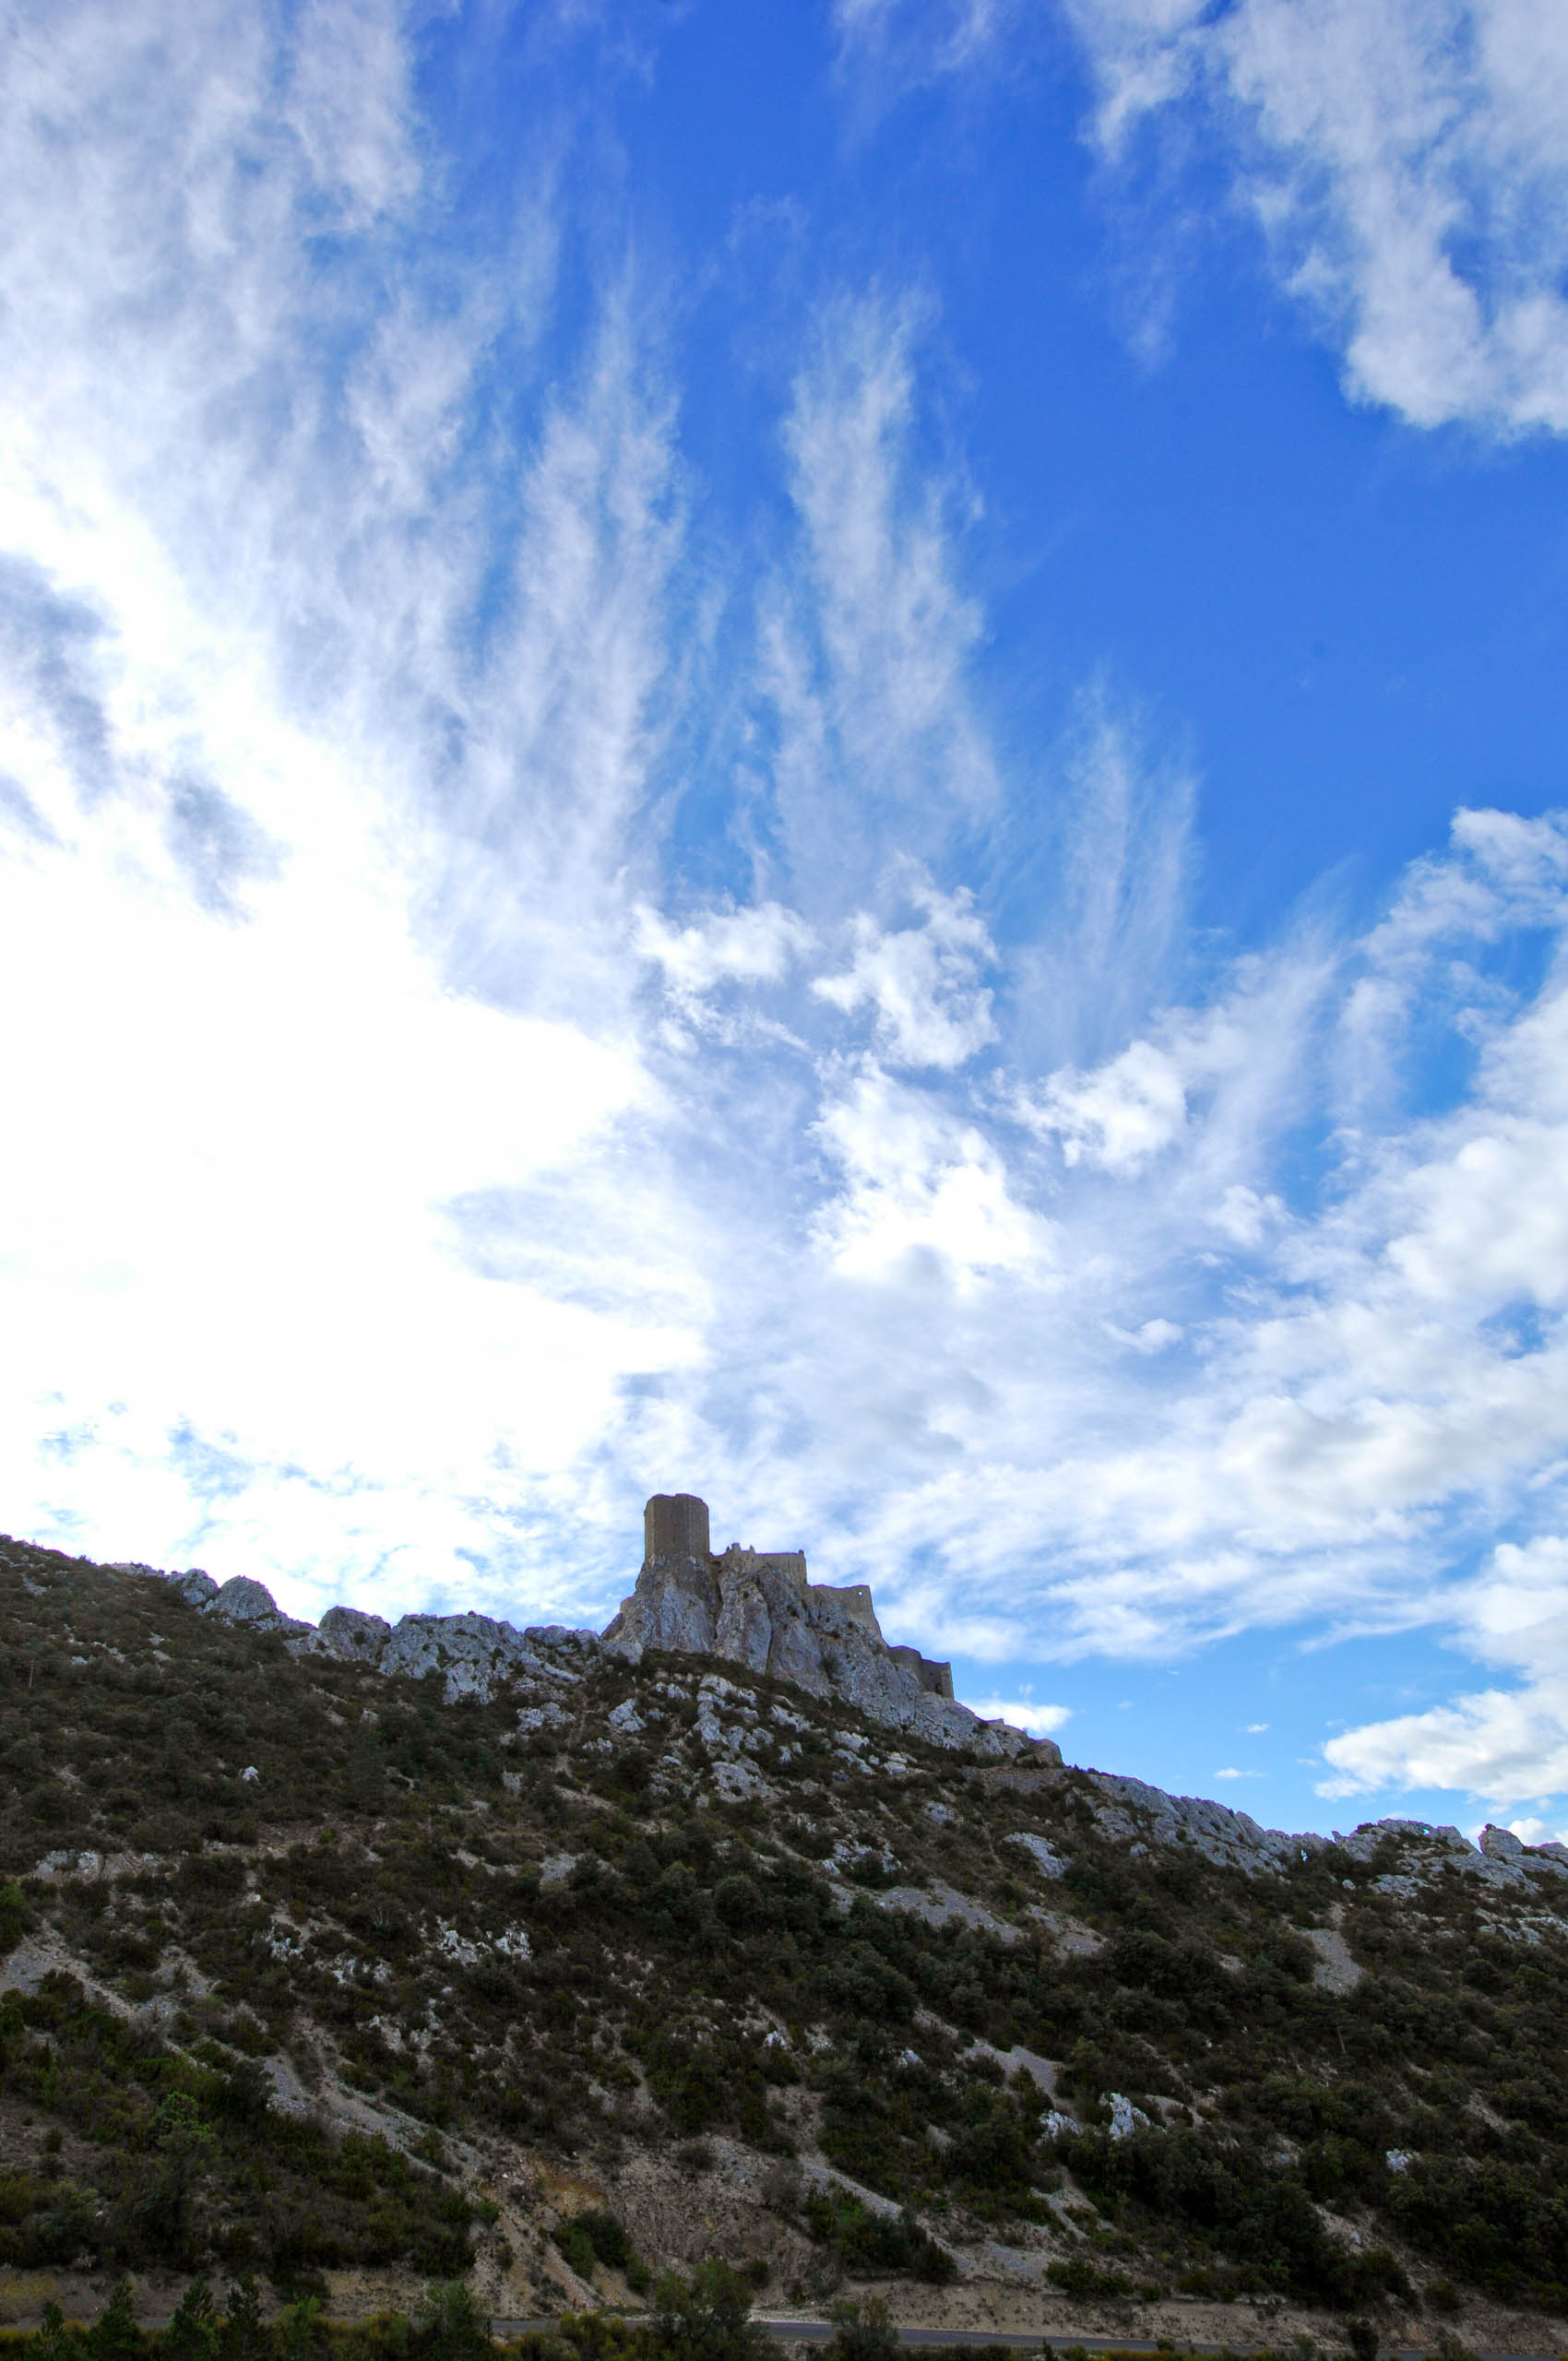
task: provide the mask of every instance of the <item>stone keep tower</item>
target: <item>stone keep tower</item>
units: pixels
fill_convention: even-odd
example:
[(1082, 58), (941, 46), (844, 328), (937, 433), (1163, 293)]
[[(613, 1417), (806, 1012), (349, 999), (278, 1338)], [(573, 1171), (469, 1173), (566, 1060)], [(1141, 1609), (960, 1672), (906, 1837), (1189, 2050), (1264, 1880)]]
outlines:
[(645, 1561), (647, 1565), (690, 1563), (707, 1567), (711, 1556), (708, 1504), (695, 1495), (653, 1495), (645, 1506)]

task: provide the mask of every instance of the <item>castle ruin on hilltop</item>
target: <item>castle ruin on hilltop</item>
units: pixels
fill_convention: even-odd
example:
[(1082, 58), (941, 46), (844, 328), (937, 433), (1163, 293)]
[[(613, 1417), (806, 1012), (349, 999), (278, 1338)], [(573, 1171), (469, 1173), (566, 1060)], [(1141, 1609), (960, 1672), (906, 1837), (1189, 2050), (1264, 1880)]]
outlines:
[(645, 1509), (645, 1556), (635, 1590), (602, 1635), (605, 1647), (635, 1662), (648, 1649), (712, 1655), (855, 1706), (875, 1719), (947, 1745), (980, 1743), (1004, 1752), (1028, 1744), (1023, 1734), (984, 1722), (955, 1700), (950, 1665), (927, 1659), (914, 1647), (887, 1644), (879, 1627), (869, 1586), (812, 1584), (802, 1551), (762, 1552), (732, 1543), (719, 1555), (712, 1551), (708, 1505), (693, 1494), (651, 1497)]

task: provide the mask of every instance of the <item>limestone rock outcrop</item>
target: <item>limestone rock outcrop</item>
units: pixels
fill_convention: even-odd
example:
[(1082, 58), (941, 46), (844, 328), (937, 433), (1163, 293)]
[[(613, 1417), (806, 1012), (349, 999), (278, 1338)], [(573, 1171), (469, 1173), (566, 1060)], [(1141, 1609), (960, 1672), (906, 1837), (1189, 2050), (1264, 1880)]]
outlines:
[(573, 1681), (599, 1643), (596, 1633), (552, 1625), (519, 1631), (508, 1623), (474, 1612), (447, 1616), (411, 1613), (394, 1625), (374, 1613), (338, 1605), (326, 1611), (318, 1627), (282, 1613), (266, 1586), (251, 1577), (236, 1576), (220, 1587), (204, 1572), (194, 1571), (167, 1578), (174, 1591), (198, 1611), (280, 1636), (296, 1655), (326, 1655), (365, 1665), (383, 1675), (419, 1678), (438, 1671), (448, 1703), (469, 1695), (485, 1703), (511, 1682), (523, 1680), (549, 1685)]
[(984, 1721), (954, 1699), (951, 1668), (906, 1645), (888, 1646), (880, 1630), (869, 1588), (810, 1584), (803, 1553), (730, 1548), (717, 1558), (711, 1550), (707, 1505), (693, 1495), (656, 1496), (645, 1509), (645, 1558), (636, 1588), (602, 1635), (557, 1626), (517, 1628), (480, 1613), (404, 1615), (395, 1626), (374, 1613), (336, 1605), (314, 1626), (283, 1614), (261, 1582), (237, 1575), (220, 1586), (196, 1569), (167, 1579), (195, 1609), (279, 1635), (291, 1652), (358, 1662), (387, 1676), (441, 1675), (448, 1702), (465, 1696), (486, 1702), (513, 1682), (534, 1685), (546, 1696), (552, 1685), (573, 1682), (600, 1649), (636, 1663), (648, 1650), (718, 1656), (856, 1708), (876, 1722), (947, 1749), (970, 1749), (997, 1759), (1027, 1753), (1035, 1763), (1060, 1764), (1060, 1750), (998, 1721)]
[(236, 1575), (220, 1586), (215, 1586), (210, 1596), (202, 1601), (202, 1611), (256, 1629), (279, 1632), (290, 1638), (314, 1633), (314, 1626), (282, 1614), (267, 1587), (253, 1578)]
[(1060, 1762), (1058, 1750), (999, 1722), (985, 1722), (954, 1700), (950, 1667), (925, 1659), (912, 1647), (889, 1648), (878, 1625), (869, 1587), (812, 1584), (802, 1552), (761, 1552), (733, 1545), (718, 1556), (711, 1550), (707, 1505), (692, 1495), (656, 1495), (645, 1510), (645, 1557), (636, 1587), (602, 1636), (606, 1648), (634, 1662), (648, 1650), (712, 1655), (851, 1705), (873, 1720), (943, 1746), (1007, 1756), (1028, 1750)]
[(1207, 1799), (1172, 1795), (1131, 1776), (1090, 1771), (1086, 1774), (1108, 1800), (1095, 1808), (1094, 1817), (1101, 1833), (1138, 1853), (1153, 1845), (1187, 1845), (1216, 1865), (1240, 1869), (1248, 1874), (1277, 1873), (1289, 1862), (1323, 1850), (1324, 1839), (1318, 1835), (1265, 1829), (1248, 1814)]
[[(1188, 1847), (1219, 1867), (1238, 1869), (1249, 1876), (1277, 1874), (1288, 1865), (1336, 1847), (1353, 1862), (1367, 1866), (1383, 1857), (1393, 1863), (1372, 1880), (1374, 1890), (1406, 1899), (1459, 1875), (1493, 1888), (1550, 1889), (1568, 1877), (1568, 1847), (1557, 1843), (1528, 1847), (1513, 1832), (1488, 1824), (1477, 1846), (1456, 1827), (1395, 1816), (1362, 1824), (1349, 1833), (1293, 1833), (1265, 1828), (1248, 1814), (1207, 1799), (1169, 1794), (1134, 1777), (1087, 1770), (1082, 1774), (1105, 1798), (1093, 1810), (1099, 1833), (1138, 1857), (1154, 1846)], [(979, 1774), (989, 1782), (1020, 1779), (1021, 1774)]]

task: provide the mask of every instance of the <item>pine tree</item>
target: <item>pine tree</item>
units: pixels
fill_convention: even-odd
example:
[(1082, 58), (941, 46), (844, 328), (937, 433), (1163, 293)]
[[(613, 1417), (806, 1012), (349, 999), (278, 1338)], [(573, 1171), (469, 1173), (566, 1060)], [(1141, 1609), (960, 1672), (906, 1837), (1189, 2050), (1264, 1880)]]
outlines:
[(246, 2274), (230, 2288), (219, 2345), (221, 2361), (265, 2361), (272, 2343), (267, 2327), (263, 2318), (258, 2286), (254, 2275)]

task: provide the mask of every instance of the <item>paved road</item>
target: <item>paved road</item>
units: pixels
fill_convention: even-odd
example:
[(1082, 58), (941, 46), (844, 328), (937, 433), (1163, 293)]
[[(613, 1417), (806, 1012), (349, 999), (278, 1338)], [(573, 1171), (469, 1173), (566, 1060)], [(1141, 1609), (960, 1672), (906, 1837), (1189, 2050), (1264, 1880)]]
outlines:
[[(1059, 2354), (1071, 2346), (1097, 2355), (1155, 2355), (1153, 2339), (1133, 2340), (1072, 2335), (1045, 2336), (1031, 2332), (903, 2327), (897, 2331), (900, 2347), (914, 2350), (966, 2345), (1039, 2355)], [(823, 2319), (780, 2319), (754, 2315), (783, 2344), (825, 2345), (833, 2336), (833, 2323)], [(1191, 2343), (1182, 2339), (1178, 2347), (1181, 2356), (1201, 2356), (1203, 2361), (1245, 2361), (1269, 2348), (1263, 2345), (1227, 2345)], [(495, 2319), (491, 2322), (493, 2332), (501, 2340), (558, 2326), (554, 2319)], [(1468, 2361), (1563, 2361), (1559, 2355), (1525, 2356), (1473, 2352)], [(1383, 2361), (1431, 2361), (1431, 2355), (1420, 2348), (1387, 2349)]]

